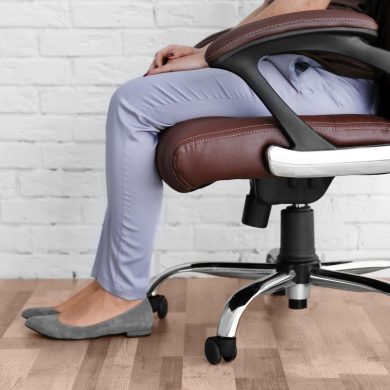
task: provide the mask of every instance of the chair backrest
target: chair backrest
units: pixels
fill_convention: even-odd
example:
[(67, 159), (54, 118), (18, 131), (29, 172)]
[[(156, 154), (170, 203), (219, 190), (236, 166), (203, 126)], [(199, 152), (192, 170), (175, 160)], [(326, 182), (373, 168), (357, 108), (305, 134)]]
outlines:
[[(386, 50), (390, 51), (390, 0), (369, 0), (367, 4), (365, 11), (366, 14), (375, 19), (379, 27), (379, 32), (378, 46)], [(390, 75), (383, 75), (379, 83), (380, 93), (380, 100), (379, 115), (390, 119)]]
[(369, 0), (365, 9), (365, 13), (374, 19), (375, 19), (378, 24), (379, 28), (379, 45), (383, 48), (390, 50), (390, 24), (388, 21), (390, 17), (390, 0)]

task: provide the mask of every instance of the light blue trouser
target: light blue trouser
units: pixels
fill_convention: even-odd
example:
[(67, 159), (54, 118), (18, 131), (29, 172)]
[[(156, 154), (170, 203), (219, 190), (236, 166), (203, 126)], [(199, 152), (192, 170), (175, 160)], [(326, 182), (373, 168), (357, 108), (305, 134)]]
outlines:
[[(110, 101), (106, 125), (106, 164), (107, 206), (95, 260), (90, 276), (96, 278), (101, 286), (112, 294), (129, 300), (145, 298), (150, 280), (150, 262), (163, 200), (163, 184), (155, 165), (155, 151), (160, 131), (182, 121), (194, 118), (213, 116), (244, 117), (259, 116), (270, 116), (269, 112), (247, 84), (237, 75), (221, 69), (207, 68), (196, 70), (174, 72), (133, 79), (118, 87)], [(290, 54), (263, 58), (259, 63), (259, 68), (268, 81), (292, 109), (299, 115), (334, 114), (376, 114), (376, 96), (373, 81), (352, 79), (338, 76), (326, 71), (317, 63), (305, 57)], [(303, 61), (311, 64), (306, 70), (295, 64)]]

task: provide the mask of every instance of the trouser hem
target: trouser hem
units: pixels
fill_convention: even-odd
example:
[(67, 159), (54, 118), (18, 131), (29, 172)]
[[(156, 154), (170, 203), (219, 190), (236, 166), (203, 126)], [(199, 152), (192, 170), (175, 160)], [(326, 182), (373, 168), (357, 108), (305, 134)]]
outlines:
[(98, 273), (92, 271), (90, 276), (95, 278), (101, 286), (104, 289), (110, 293), (118, 297), (129, 300), (141, 300), (146, 298), (146, 289), (122, 289), (114, 288), (113, 282), (104, 276)]

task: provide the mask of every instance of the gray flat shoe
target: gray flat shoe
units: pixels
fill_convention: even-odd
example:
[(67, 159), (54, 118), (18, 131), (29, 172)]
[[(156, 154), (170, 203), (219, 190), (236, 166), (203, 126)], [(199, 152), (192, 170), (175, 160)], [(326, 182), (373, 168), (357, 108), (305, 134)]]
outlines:
[(36, 316), (30, 318), (26, 320), (25, 325), (29, 328), (51, 338), (60, 339), (86, 339), (99, 337), (109, 335), (121, 334), (125, 333), (129, 337), (133, 337), (146, 336), (151, 334), (151, 330), (153, 323), (153, 311), (148, 298), (145, 298), (141, 303), (121, 314), (115, 317), (93, 325), (83, 326), (75, 326), (65, 324), (58, 320), (59, 314)]
[(34, 316), (38, 316), (55, 314), (59, 314), (57, 310), (52, 306), (49, 306), (45, 307), (36, 307), (28, 308), (22, 311), (21, 316), (27, 319)]

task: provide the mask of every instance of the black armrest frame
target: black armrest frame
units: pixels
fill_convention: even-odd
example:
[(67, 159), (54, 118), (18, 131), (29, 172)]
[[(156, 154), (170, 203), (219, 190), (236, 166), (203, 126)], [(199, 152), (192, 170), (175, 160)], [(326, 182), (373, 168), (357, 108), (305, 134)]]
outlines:
[(339, 54), (352, 58), (373, 66), (379, 70), (390, 74), (390, 52), (373, 45), (377, 40), (377, 31), (359, 28), (333, 27), (327, 28), (305, 29), (276, 35), (255, 40), (234, 49), (213, 61), (208, 62), (210, 67), (221, 68), (233, 72), (245, 80), (279, 123), (291, 145), (292, 150), (331, 150), (337, 148), (319, 135), (305, 122), (297, 116), (294, 112), (281, 98), (258, 70), (258, 62), (261, 57), (268, 55), (287, 53), (305, 50), (320, 51)]

